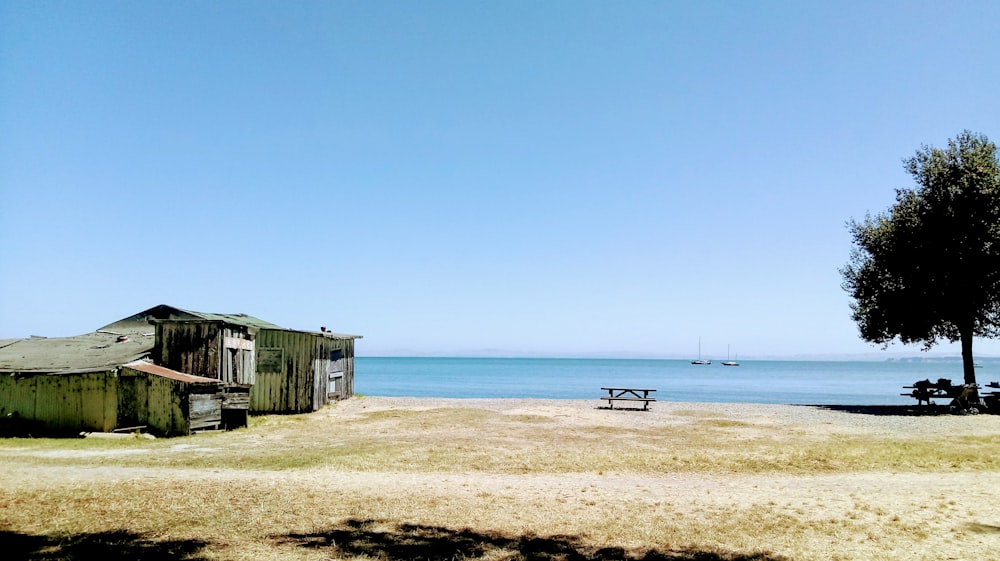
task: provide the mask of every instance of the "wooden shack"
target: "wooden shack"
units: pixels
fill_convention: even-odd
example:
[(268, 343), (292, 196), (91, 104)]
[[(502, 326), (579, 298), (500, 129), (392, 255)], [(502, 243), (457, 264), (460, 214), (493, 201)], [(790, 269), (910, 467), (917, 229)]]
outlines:
[(155, 320), (155, 341), (151, 356), (154, 363), (169, 368), (221, 381), (223, 388), (223, 424), (228, 428), (246, 426), (250, 400), (249, 393), (256, 380), (255, 349), (255, 339), (259, 328), (247, 322), (240, 321), (239, 316), (206, 315), (207, 319)]
[(331, 333), (324, 328), (317, 332), (290, 330), (245, 314), (213, 314), (185, 310), (161, 304), (102, 327), (95, 332), (68, 338), (33, 338), (0, 340), (0, 433), (6, 427), (32, 428), (33, 434), (105, 431), (141, 425), (161, 435), (177, 435), (210, 428), (233, 428), (246, 426), (248, 413), (297, 413), (314, 411), (331, 402), (354, 395), (354, 341), (362, 336)]
[[(156, 346), (151, 355), (154, 362), (180, 371), (223, 380), (225, 389), (228, 426), (240, 426), (237, 411), (244, 410), (254, 413), (299, 413), (315, 411), (330, 402), (348, 398), (354, 395), (354, 342), (360, 335), (334, 333), (323, 328), (319, 332), (288, 329), (246, 314), (219, 314), (186, 310), (167, 305), (159, 305), (109, 325), (102, 329), (116, 330), (137, 325), (156, 326)], [(255, 373), (248, 372), (251, 359), (255, 364)], [(253, 340), (253, 349), (247, 340)]]
[(264, 327), (259, 330), (256, 340), (257, 378), (250, 392), (250, 411), (257, 413), (299, 413), (316, 411), (330, 402), (348, 398), (354, 394), (354, 340), (361, 337), (356, 335), (338, 334), (326, 331), (313, 332)]

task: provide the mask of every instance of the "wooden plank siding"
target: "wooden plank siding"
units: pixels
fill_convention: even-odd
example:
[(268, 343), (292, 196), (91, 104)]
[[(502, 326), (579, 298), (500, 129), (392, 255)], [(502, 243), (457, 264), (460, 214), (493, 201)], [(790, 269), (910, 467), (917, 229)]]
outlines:
[[(257, 413), (302, 413), (316, 411), (332, 400), (344, 399), (353, 395), (353, 339), (328, 337), (322, 334), (298, 331), (261, 328), (257, 335), (256, 341), (258, 353), (256, 384), (250, 390), (250, 411)], [(330, 376), (338, 372), (337, 391), (330, 395)]]
[(184, 372), (198, 376), (218, 378), (218, 357), (221, 346), (218, 342), (219, 328), (218, 323), (194, 322), (160, 322), (155, 324), (155, 341), (152, 355), (154, 363), (176, 371)]
[(257, 344), (263, 358), (258, 364), (258, 381), (250, 390), (250, 410), (254, 412), (269, 413), (296, 413), (313, 411), (312, 396), (313, 383), (312, 368), (313, 353), (312, 336), (299, 332), (262, 329), (257, 336)]
[(184, 401), (179, 394), (173, 391), (174, 387), (170, 380), (153, 377), (147, 377), (149, 383), (148, 390), (148, 396), (147, 417), (144, 424), (153, 429), (165, 435), (184, 435), (190, 433), (186, 418)]
[(156, 338), (152, 354), (155, 363), (170, 369), (219, 380), (228, 385), (238, 385), (248, 387), (254, 384), (256, 376), (254, 339), (257, 329), (247, 326), (234, 325), (218, 321), (186, 320), (164, 320), (156, 322)]
[(222, 422), (222, 395), (216, 392), (214, 393), (191, 393), (189, 396), (189, 406), (188, 410), (189, 428), (192, 431), (200, 429), (213, 428), (218, 428)]
[(222, 343), (222, 361), (220, 361), (218, 379), (229, 385), (251, 386), (256, 382), (255, 343), (254, 334), (250, 333), (250, 328), (238, 326), (224, 325), (221, 331)]

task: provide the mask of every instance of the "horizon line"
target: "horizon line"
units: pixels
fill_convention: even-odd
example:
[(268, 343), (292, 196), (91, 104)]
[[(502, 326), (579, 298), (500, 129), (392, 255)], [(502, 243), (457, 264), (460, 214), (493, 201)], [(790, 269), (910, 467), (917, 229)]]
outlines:
[[(434, 352), (392, 351), (370, 353), (358, 353), (356, 348), (354, 357), (365, 358), (465, 358), (498, 359), (511, 358), (562, 359), (577, 359), (650, 360), (695, 360), (691, 357), (678, 355), (663, 355), (636, 353), (568, 353), (477, 351), (463, 352)], [(953, 353), (929, 354), (899, 353), (876, 353), (811, 353), (789, 354), (765, 354), (742, 357), (734, 360), (741, 361), (824, 361), (888, 361), (892, 360), (933, 361), (949, 360), (962, 361), (962, 355)], [(1000, 355), (992, 354), (975, 355), (974, 360), (1000, 360)], [(708, 360), (727, 360), (723, 358), (708, 357)]]

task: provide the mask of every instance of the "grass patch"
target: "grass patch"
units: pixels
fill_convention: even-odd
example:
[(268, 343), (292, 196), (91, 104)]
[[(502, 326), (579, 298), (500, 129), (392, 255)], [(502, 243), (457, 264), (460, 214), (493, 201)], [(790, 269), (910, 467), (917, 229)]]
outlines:
[(679, 409), (671, 412), (671, 415), (682, 417), (706, 418), (724, 417), (721, 413), (705, 410)]
[(13, 439), (0, 441), (0, 463), (45, 466), (93, 466), (280, 471), (326, 468), (351, 471), (425, 472), (522, 474), (583, 473), (785, 473), (797, 475), (857, 471), (930, 471), (942, 469), (1000, 470), (1000, 435), (929, 439), (888, 438), (862, 435), (800, 434), (781, 427), (720, 418), (703, 419), (690, 426), (626, 428), (607, 426), (564, 427), (549, 418), (532, 415), (505, 415), (496, 411), (458, 408), (451, 409), (375, 411), (335, 422), (308, 415), (256, 417), (249, 429), (161, 440)]
[(703, 427), (708, 426), (712, 427), (723, 428), (746, 427), (751, 427), (752, 425), (746, 422), (729, 419), (717, 418), (719, 419), (711, 419), (699, 421), (696, 426)]

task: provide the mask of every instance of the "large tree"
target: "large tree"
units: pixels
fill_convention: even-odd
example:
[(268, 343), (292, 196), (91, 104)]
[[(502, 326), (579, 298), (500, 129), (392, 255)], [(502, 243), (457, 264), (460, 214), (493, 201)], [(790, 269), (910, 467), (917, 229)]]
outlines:
[(841, 269), (843, 288), (852, 296), (851, 310), (862, 339), (885, 347), (896, 339), (905, 344), (922, 342), (925, 351), (941, 340), (961, 343), (965, 384), (976, 384), (972, 347), (974, 337), (994, 338), (1000, 335), (1000, 169), (996, 146), (983, 135), (965, 131), (942, 148), (923, 146), (911, 157), (904, 160), (904, 167), (916, 182), (916, 187), (896, 190), (896, 202), (884, 213), (848, 223), (854, 241), (849, 263)]

